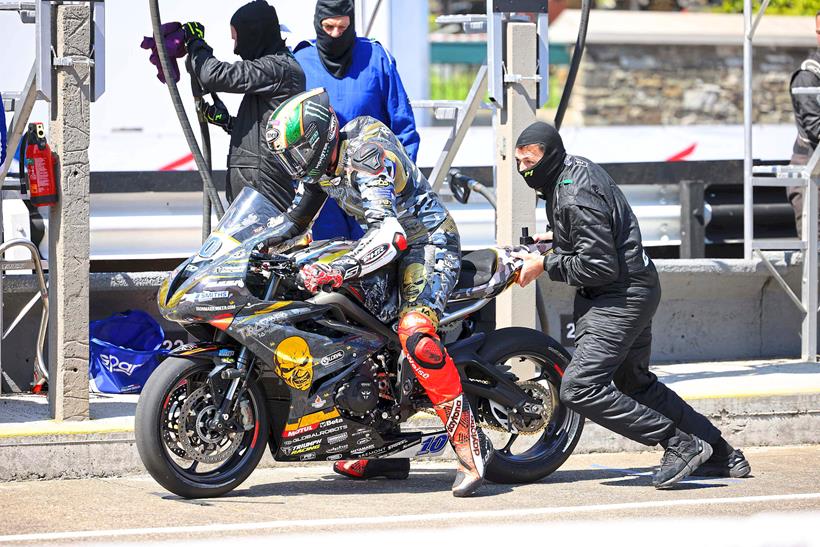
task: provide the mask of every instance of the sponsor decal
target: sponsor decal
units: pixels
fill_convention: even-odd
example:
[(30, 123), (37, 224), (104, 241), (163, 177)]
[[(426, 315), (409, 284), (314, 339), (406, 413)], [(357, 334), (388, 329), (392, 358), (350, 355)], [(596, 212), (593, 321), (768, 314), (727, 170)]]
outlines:
[(372, 440), (369, 435), (366, 436), (358, 440), (356, 444), (359, 446), (372, 442)]
[(316, 453), (314, 452), (309, 452), (311, 453), (304, 454), (300, 456), (300, 461), (305, 461), (312, 460), (316, 458)]
[(328, 443), (333, 444), (337, 444), (341, 442), (346, 440), (348, 438), (348, 434), (346, 432), (340, 434), (331, 436), (327, 438)]
[(338, 418), (341, 422), (340, 414), (338, 410), (334, 408), (334, 409), (327, 411), (321, 411), (304, 416), (296, 423), (291, 423), (285, 426), (285, 431), (292, 431), (307, 426), (315, 424), (317, 428), (321, 422)]
[(312, 424), (291, 430), (287, 430), (283, 431), (282, 438), (290, 438), (298, 436), (308, 432), (316, 430), (319, 426), (319, 424)]
[(360, 429), (352, 433), (352, 436), (355, 437), (363, 436), (367, 438), (370, 438), (371, 433), (371, 429)]
[(329, 461), (333, 461), (341, 459), (343, 457), (342, 454), (333, 454), (335, 455), (328, 456), (326, 459)]
[(346, 442), (345, 444), (336, 446), (332, 446), (325, 451), (328, 453), (342, 453), (346, 452), (350, 448), (348, 444)]
[(324, 407), (327, 403), (327, 401), (317, 394), (317, 395), (313, 401), (310, 406), (314, 408), (320, 408)]
[(244, 281), (240, 279), (227, 279), (223, 280), (219, 280), (207, 283), (205, 288), (227, 288), (234, 287), (243, 288), (245, 285)]
[(366, 253), (363, 257), (361, 261), (364, 265), (367, 265), (375, 262), (385, 255), (388, 252), (389, 246), (388, 244), (382, 244)]
[(244, 274), (246, 269), (244, 265), (223, 265), (215, 268), (214, 271), (215, 274)]
[(107, 354), (101, 354), (100, 357), (101, 364), (112, 373), (116, 372), (118, 373), (122, 373), (130, 377), (136, 369), (143, 366), (143, 364), (134, 364), (119, 360), (115, 355)]
[(232, 294), (228, 291), (202, 291), (202, 292), (190, 294), (185, 294), (182, 298), (182, 302), (205, 302), (222, 298), (228, 298)]
[(213, 312), (234, 310), (237, 307), (234, 305), (224, 305), (222, 306), (198, 306), (194, 309), (197, 311), (206, 312)]
[(326, 356), (321, 359), (320, 364), (324, 366), (329, 366), (344, 358), (346, 352), (340, 350)]
[[(321, 422), (319, 425), (324, 428), (332, 426), (343, 423), (345, 421), (341, 418), (334, 418), (336, 419), (332, 419)], [(338, 411), (336, 413), (338, 416)]]
[(460, 422), (462, 411), (462, 405), (461, 398), (455, 400), (454, 404), (451, 411), (446, 424), (446, 430), (451, 436), (455, 430), (458, 426)]
[(300, 447), (293, 447), (292, 452), (291, 450), (291, 455), (298, 455), (303, 453), (315, 451), (319, 449), (321, 443), (318, 441), (311, 445)]
[(370, 444), (356, 449), (352, 451), (351, 452), (352, 455), (358, 455), (363, 454), (375, 448), (375, 444)]
[(281, 341), (276, 347), (274, 357), (275, 371), (288, 386), (298, 390), (305, 391), (310, 387), (313, 377), (313, 359), (307, 342), (299, 336), (291, 336)]

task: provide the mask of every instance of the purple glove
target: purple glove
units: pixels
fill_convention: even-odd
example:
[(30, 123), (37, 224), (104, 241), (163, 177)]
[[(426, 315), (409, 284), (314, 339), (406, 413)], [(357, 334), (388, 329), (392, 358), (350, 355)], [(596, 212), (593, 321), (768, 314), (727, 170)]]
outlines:
[[(187, 53), (185, 46), (185, 35), (180, 22), (170, 22), (161, 25), (161, 32), (164, 38), (170, 62), (170, 67), (174, 81), (178, 82), (180, 78), (180, 72), (176, 59), (184, 57)], [(159, 59), (155, 41), (152, 37), (145, 37), (139, 47), (146, 49), (150, 49), (152, 53), (149, 58), (150, 62), (157, 68), (157, 77), (162, 83), (166, 83)]]

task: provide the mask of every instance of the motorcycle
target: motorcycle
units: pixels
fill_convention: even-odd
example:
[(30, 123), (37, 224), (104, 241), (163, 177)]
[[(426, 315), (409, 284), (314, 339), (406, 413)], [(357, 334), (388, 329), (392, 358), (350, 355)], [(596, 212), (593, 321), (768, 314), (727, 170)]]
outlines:
[[(166, 489), (185, 498), (215, 497), (235, 489), (252, 473), (268, 447), (277, 462), (440, 456), (449, 440), (444, 429), (413, 429), (411, 417), (433, 409), (404, 356), (396, 333), (399, 305), (396, 263), (332, 291), (312, 295), (298, 286), (295, 278), (302, 264), (330, 261), (350, 250), (355, 242), (336, 240), (313, 242), (303, 236), (279, 244), (272, 255), (255, 250), (270, 238), (281, 212), (255, 190), (244, 188), (198, 253), (175, 268), (157, 293), (162, 316), (178, 323), (198, 342), (176, 348), (163, 361), (145, 384), (136, 410), (135, 435), (140, 458), (151, 476)], [(558, 400), (561, 377), (571, 357), (558, 342), (537, 330), (515, 327), (480, 333), (474, 314), (515, 282), (523, 262), (510, 254), (523, 246), (481, 249), (463, 255), (460, 277), (440, 323), (440, 335), (460, 373), (464, 390), (479, 422), (497, 450), (485, 473), (488, 480), (500, 483), (530, 483), (547, 476), (565, 463), (580, 438), (584, 420)], [(425, 282), (423, 270), (411, 274), (420, 292)]]

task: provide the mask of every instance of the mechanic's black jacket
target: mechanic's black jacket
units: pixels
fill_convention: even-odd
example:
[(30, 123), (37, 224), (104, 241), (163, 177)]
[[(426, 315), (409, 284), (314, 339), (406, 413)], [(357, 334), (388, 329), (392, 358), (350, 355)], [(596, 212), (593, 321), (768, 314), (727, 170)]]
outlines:
[[(220, 61), (213, 56), (213, 50), (202, 40), (196, 40), (189, 45), (189, 53), (194, 71), (207, 92), (243, 93), (244, 97), (233, 122), (228, 160), (228, 168), (260, 170), (265, 179), (275, 178), (281, 190), (287, 198), (286, 202), (262, 192), (283, 210), (287, 209), (293, 194), (292, 181), (274, 164), (271, 154), (267, 153), (265, 141), (265, 126), (269, 116), (285, 100), (305, 90), (305, 76), (301, 67), (283, 44), (278, 51), (263, 54), (257, 58), (230, 63)], [(258, 188), (256, 180), (244, 182)]]
[(657, 274), (642, 246), (640, 229), (636, 218), (624, 195), (604, 169), (585, 158), (565, 155), (564, 166), (551, 192), (547, 189), (547, 215), (553, 231), (553, 252), (545, 257), (545, 269), (552, 280), (565, 282), (583, 289), (587, 297), (592, 298), (600, 294), (624, 292), (628, 286), (653, 282)]
[[(803, 155), (811, 155), (820, 140), (820, 100), (817, 95), (799, 95), (791, 94), (791, 96), (798, 133), (794, 146), (793, 153)], [(820, 49), (817, 49), (801, 67), (802, 68), (793, 74), (790, 83), (790, 89), (796, 87), (820, 87)]]

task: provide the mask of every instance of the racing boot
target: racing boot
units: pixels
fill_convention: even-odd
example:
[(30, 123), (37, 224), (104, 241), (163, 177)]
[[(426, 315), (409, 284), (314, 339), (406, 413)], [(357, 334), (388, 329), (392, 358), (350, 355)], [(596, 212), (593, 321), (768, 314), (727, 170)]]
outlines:
[(483, 484), (486, 468), (493, 456), (493, 449), (492, 444), (477, 425), (468, 401), (463, 393), (451, 401), (434, 405), (434, 409), (444, 424), (451, 443), (458, 460), (456, 477), (451, 491), (455, 497), (466, 497), (471, 495)]
[(696, 436), (688, 434), (678, 429), (673, 436), (663, 443), (665, 451), (660, 463), (660, 467), (653, 478), (653, 485), (658, 489), (665, 489), (670, 487), (693, 472), (711, 457), (713, 450), (712, 446)]
[(410, 462), (408, 458), (395, 458), (396, 459), (354, 460), (339, 461), (334, 463), (333, 468), (334, 472), (351, 479), (358, 480), (363, 480), (380, 478), (391, 479), (407, 479), (409, 474)]

